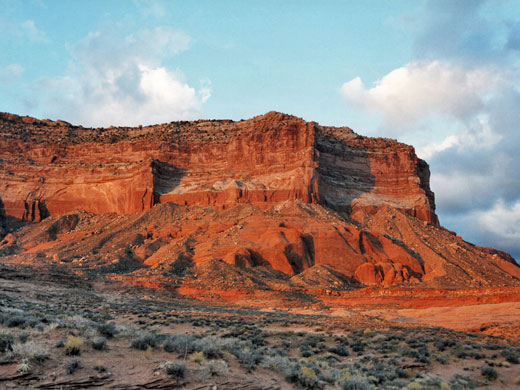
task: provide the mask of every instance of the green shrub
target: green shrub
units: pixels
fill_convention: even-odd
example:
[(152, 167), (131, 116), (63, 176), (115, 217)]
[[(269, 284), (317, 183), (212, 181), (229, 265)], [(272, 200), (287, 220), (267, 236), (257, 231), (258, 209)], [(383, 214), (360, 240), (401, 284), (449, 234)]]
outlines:
[(168, 375), (172, 376), (176, 378), (184, 378), (186, 373), (186, 368), (185, 364), (181, 363), (175, 363), (170, 361), (166, 361), (163, 365), (163, 367)]
[(191, 353), (195, 351), (195, 339), (191, 336), (183, 334), (179, 334), (177, 335), (173, 335), (164, 341), (163, 345), (163, 349), (167, 352), (175, 352), (181, 355), (186, 355)]
[(369, 384), (358, 379), (354, 379), (350, 378), (352, 379), (346, 379), (343, 383), (342, 381), (341, 388), (343, 390), (369, 390), (372, 388)]
[(322, 388), (315, 371), (312, 368), (304, 366), (301, 370), (299, 377), (299, 383), (306, 389), (317, 389)]
[(68, 360), (66, 364), (66, 369), (68, 374), (72, 374), (78, 369), (82, 368), (82, 364), (81, 360), (77, 358), (73, 358), (73, 359)]
[(133, 348), (145, 351), (150, 347), (152, 348), (156, 346), (157, 344), (157, 336), (153, 334), (147, 333), (146, 333), (139, 336), (134, 340), (133, 340), (131, 345)]
[(514, 364), (519, 364), (520, 362), (518, 357), (513, 351), (509, 350), (505, 350), (501, 353), (504, 358), (505, 358), (507, 362)]
[(30, 336), (30, 334), (29, 333), (24, 331), (25, 332), (21, 332), (18, 336), (18, 341), (19, 339), (20, 343), (24, 343), (27, 342)]
[(345, 357), (350, 355), (349, 350), (343, 345), (338, 345), (328, 349), (328, 351), (337, 355), (340, 356)]
[(10, 328), (14, 327), (18, 327), (22, 328), (26, 326), (25, 325), (26, 321), (24, 316), (20, 315), (13, 315), (9, 317), (6, 322), (7, 327), (11, 327)]
[(108, 338), (110, 338), (114, 337), (117, 333), (117, 331), (115, 323), (111, 322), (109, 323), (99, 324), (97, 327), (97, 331), (102, 335)]
[(23, 358), (27, 358), (34, 361), (41, 362), (49, 358), (49, 351), (44, 347), (31, 341), (24, 344), (14, 344), (12, 348), (14, 354)]
[(12, 335), (6, 331), (0, 330), (0, 352), (5, 352), (10, 351), (12, 350), (12, 346), (14, 342), (14, 339)]
[(485, 377), (487, 379), (491, 381), (493, 381), (497, 379), (498, 378), (498, 374), (496, 370), (490, 366), (484, 365), (481, 369), (481, 375)]
[(238, 347), (231, 350), (231, 352), (246, 369), (250, 372), (263, 360), (263, 355), (260, 351), (256, 350), (244, 350)]
[(104, 337), (97, 337), (92, 340), (92, 345), (93, 349), (98, 350), (106, 350), (107, 348), (107, 339)]

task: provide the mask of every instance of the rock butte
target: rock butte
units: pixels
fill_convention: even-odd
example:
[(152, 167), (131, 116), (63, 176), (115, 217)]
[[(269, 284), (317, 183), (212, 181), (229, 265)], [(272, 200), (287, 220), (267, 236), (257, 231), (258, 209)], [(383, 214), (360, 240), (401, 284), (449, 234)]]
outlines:
[(179, 122), (134, 128), (120, 127), (97, 129), (79, 127), (63, 122), (0, 114), (0, 238), (0, 254), (6, 262), (64, 263), (83, 272), (102, 272), (112, 278), (153, 287), (170, 287), (192, 292), (206, 289), (293, 290), (346, 290), (365, 285), (407, 285), (442, 288), (520, 286), (520, 269), (507, 253), (470, 244), (440, 226), (435, 211), (434, 196), (429, 187), (429, 166), (415, 155), (413, 147), (388, 139), (361, 137), (348, 128), (327, 127), (289, 115), (273, 112), (240, 122), (225, 120)]

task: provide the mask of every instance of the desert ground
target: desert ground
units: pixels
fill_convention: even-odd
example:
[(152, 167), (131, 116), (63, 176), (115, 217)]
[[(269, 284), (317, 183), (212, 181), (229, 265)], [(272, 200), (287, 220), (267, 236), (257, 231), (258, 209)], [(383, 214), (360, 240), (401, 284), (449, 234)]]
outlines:
[(466, 304), (455, 305), (448, 299), (443, 307), (435, 300), (415, 299), (417, 307), (412, 307), (413, 298), (396, 292), (388, 301), (375, 297), (375, 291), (356, 292), (357, 298), (335, 297), (338, 301), (332, 304), (325, 299), (304, 302), (298, 298), (267, 296), (250, 299), (248, 305), (236, 299), (234, 303), (221, 294), (190, 297), (174, 291), (142, 288), (99, 278), (89, 280), (75, 275), (64, 268), (40, 269), (30, 266), (3, 264), (0, 269), (0, 388), (76, 389), (85, 388), (129, 389), (382, 389), (510, 389), (520, 387), (520, 339), (518, 329), (520, 317), (520, 302), (474, 303), (466, 295)]

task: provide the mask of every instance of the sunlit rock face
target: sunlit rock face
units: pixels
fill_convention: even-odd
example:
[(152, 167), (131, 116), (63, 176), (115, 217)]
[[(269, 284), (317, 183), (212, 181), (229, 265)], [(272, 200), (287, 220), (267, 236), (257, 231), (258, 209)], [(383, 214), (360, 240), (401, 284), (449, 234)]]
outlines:
[[(19, 262), (59, 262), (107, 272), (124, 272), (130, 280), (145, 280), (147, 285), (158, 285), (163, 278), (193, 288), (339, 289), (365, 286), (419, 285), (436, 287), (507, 286), (519, 284), (520, 270), (506, 253), (469, 244), (440, 226), (435, 212), (434, 195), (429, 189), (429, 165), (416, 157), (413, 147), (388, 139), (361, 137), (348, 128), (326, 127), (281, 113), (272, 112), (248, 120), (175, 122), (145, 127), (93, 129), (74, 126), (62, 121), (41, 120), (0, 113), (0, 256)], [(24, 228), (14, 230), (9, 227), (14, 221)]]
[(0, 143), (1, 173), (0, 195), (5, 213), (21, 219), (38, 221), (50, 215), (58, 215), (77, 209), (100, 213), (130, 214), (148, 209), (157, 203), (169, 202), (224, 208), (240, 203), (249, 203), (265, 208), (286, 200), (298, 200), (315, 203), (362, 218), (385, 203), (431, 223), (436, 223), (433, 195), (429, 188), (429, 172), (427, 164), (416, 157), (412, 147), (390, 140), (361, 137), (348, 128), (330, 128), (280, 113), (271, 113), (240, 122), (222, 121), (174, 122), (167, 124), (135, 128), (88, 129), (64, 123), (5, 114), (0, 115), (0, 129), (2, 136)]

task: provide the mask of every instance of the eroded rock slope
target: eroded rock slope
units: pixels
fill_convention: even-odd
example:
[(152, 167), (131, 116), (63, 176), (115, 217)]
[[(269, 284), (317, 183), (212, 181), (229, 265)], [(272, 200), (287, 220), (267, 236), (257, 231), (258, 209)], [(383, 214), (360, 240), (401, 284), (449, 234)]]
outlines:
[(66, 264), (82, 272), (97, 272), (152, 286), (190, 286), (206, 288), (296, 289), (300, 288), (347, 289), (364, 285), (384, 285), (407, 284), (440, 287), (497, 286), (520, 285), (520, 269), (507, 253), (470, 244), (440, 226), (435, 212), (434, 195), (429, 189), (429, 165), (416, 157), (413, 147), (392, 140), (361, 137), (348, 128), (326, 127), (281, 113), (272, 112), (246, 121), (210, 121), (180, 122), (136, 128), (87, 129), (64, 123), (0, 113), (0, 211), (3, 221), (0, 260), (8, 262), (30, 262)]

